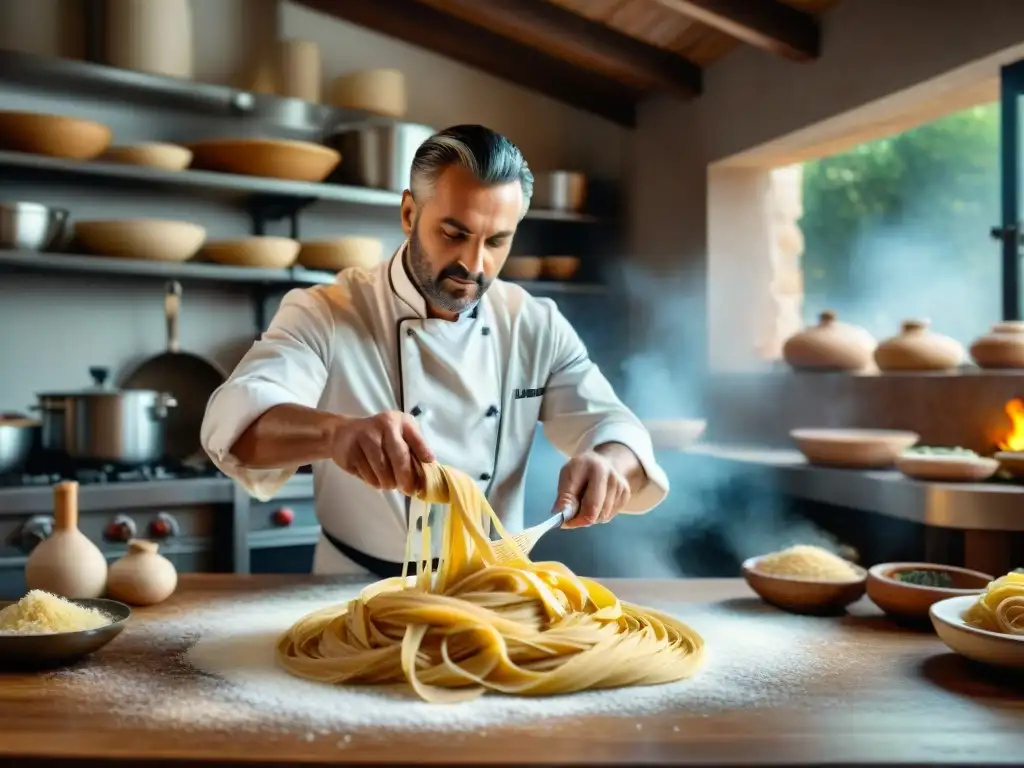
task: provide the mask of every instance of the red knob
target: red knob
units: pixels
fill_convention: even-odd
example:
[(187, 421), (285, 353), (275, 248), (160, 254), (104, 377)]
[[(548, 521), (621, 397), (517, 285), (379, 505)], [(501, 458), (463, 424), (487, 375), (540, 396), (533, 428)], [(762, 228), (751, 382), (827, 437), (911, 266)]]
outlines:
[(109, 541), (114, 542), (126, 542), (135, 536), (136, 528), (133, 520), (123, 515), (119, 515), (106, 526), (104, 533), (104, 538)]
[(274, 512), (272, 517), (274, 524), (280, 527), (286, 527), (292, 524), (294, 520), (294, 512), (289, 508), (283, 507), (278, 509)]

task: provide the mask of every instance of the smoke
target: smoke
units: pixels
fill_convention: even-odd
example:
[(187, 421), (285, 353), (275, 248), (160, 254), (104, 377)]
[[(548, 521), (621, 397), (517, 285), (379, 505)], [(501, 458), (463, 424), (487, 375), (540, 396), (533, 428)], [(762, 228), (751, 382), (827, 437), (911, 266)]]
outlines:
[[(660, 527), (651, 522), (650, 537), (666, 537), (674, 542), (670, 565), (657, 556), (659, 572), (672, 568), (677, 576), (734, 576), (741, 560), (796, 544), (814, 544), (838, 552), (841, 543), (813, 523), (791, 512), (789, 500), (774, 485), (771, 472), (699, 454), (660, 451), (657, 459), (670, 478), (671, 492), (664, 505), (649, 517), (662, 521)], [(629, 298), (632, 351), (620, 365), (621, 398), (641, 418), (708, 418), (710, 430), (716, 415), (707, 411), (709, 379), (704, 362), (707, 320), (703, 295), (703, 275), (657, 272), (634, 265), (623, 265), (619, 280)], [(763, 401), (757, 387), (744, 388), (747, 396)], [(644, 557), (663, 549), (661, 541), (653, 542)]]

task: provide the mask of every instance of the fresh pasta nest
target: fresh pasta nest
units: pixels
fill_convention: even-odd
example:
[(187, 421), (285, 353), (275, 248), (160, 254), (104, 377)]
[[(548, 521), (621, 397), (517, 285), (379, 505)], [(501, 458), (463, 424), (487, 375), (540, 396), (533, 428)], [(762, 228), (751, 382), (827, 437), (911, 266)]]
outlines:
[(1012, 572), (989, 583), (984, 593), (978, 597), (978, 601), (965, 612), (963, 619), (966, 624), (992, 632), (1024, 637), (1024, 573)]
[[(432, 574), (429, 562), (420, 564), (418, 576), (386, 579), (369, 586), (354, 601), (316, 611), (300, 619), (279, 639), (276, 654), (279, 665), (295, 676), (326, 683), (379, 685), (407, 683), (426, 701), (444, 703), (473, 699), (489, 691), (519, 695), (553, 695), (592, 689), (673, 682), (692, 676), (703, 660), (704, 640), (692, 628), (666, 614), (620, 602), (608, 589), (593, 581), (578, 577), (560, 563), (532, 563), (524, 553), (514, 563), (498, 566), (487, 531), (492, 523), (504, 542), (512, 541), (472, 479), (457, 470), (438, 464), (424, 465), (425, 489), (420, 495), (424, 502), (450, 504), (443, 533), (444, 546), (438, 571)], [(429, 552), (430, 529), (423, 526), (424, 552)]]

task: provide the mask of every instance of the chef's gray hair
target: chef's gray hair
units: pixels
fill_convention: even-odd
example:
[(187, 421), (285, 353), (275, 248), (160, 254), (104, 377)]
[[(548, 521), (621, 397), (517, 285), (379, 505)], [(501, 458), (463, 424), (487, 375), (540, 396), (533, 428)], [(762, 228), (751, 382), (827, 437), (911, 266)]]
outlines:
[(427, 201), (432, 194), (435, 183), (445, 169), (453, 165), (458, 165), (468, 170), (484, 185), (496, 185), (520, 181), (524, 202), (520, 218), (524, 217), (528, 211), (534, 184), (534, 177), (520, 149), (511, 141), (499, 133), (480, 125), (460, 125), (445, 129), (426, 140), (418, 149), (412, 162), (410, 187), (415, 201)]

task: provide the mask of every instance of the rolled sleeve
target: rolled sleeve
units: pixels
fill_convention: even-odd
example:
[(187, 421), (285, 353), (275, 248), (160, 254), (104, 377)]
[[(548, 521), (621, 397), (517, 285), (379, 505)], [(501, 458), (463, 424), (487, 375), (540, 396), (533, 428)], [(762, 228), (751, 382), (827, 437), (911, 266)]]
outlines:
[(293, 290), (285, 296), (268, 329), (243, 358), (227, 381), (215, 391), (207, 405), (201, 432), (202, 447), (215, 465), (259, 500), (270, 499), (299, 467), (286, 467), (269, 469), (246, 467), (232, 452), (233, 446), (250, 425), (265, 412), (278, 405), (294, 404), (317, 408), (324, 391), (331, 355), (333, 328), (330, 312), (323, 299), (311, 290)]
[(648, 432), (640, 423), (620, 422), (605, 422), (600, 424), (584, 439), (582, 451), (592, 450), (600, 445), (607, 443), (619, 443), (630, 449), (637, 458), (645, 473), (647, 481), (641, 489), (632, 495), (622, 511), (633, 514), (643, 514), (658, 506), (667, 496), (669, 489), (668, 477), (655, 459), (651, 440)]
[(622, 512), (636, 514), (646, 513), (661, 503), (670, 491), (666, 474), (656, 461), (650, 436), (640, 421), (621, 401), (595, 363), (590, 359), (585, 346), (569, 323), (554, 306), (550, 303), (550, 326), (552, 343), (553, 365), (546, 386), (540, 415), (545, 435), (559, 451), (568, 456), (578, 455), (610, 442), (619, 443), (630, 449), (637, 458), (647, 478), (644, 486), (632, 495)]

